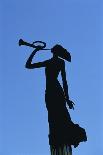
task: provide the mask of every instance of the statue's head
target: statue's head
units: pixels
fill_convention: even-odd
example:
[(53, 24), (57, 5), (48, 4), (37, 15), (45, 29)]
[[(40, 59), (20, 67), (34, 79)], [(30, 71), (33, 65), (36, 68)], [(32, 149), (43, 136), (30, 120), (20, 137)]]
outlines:
[(51, 50), (51, 51), (53, 54), (54, 55), (58, 57), (60, 57), (70, 62), (71, 62), (71, 56), (69, 52), (64, 48), (60, 45), (56, 44)]

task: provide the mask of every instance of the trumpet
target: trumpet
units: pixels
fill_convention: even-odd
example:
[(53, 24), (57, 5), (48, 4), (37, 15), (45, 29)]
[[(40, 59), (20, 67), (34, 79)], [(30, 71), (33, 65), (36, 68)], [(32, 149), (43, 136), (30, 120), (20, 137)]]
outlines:
[[(28, 46), (33, 48), (37, 48), (40, 47), (42, 51), (43, 50), (52, 50), (50, 49), (45, 49), (46, 45), (46, 43), (42, 41), (36, 41), (32, 43), (29, 43), (25, 41), (22, 39), (20, 39), (19, 42), (19, 46), (23, 45)], [(41, 46), (41, 44), (42, 44), (42, 45)]]

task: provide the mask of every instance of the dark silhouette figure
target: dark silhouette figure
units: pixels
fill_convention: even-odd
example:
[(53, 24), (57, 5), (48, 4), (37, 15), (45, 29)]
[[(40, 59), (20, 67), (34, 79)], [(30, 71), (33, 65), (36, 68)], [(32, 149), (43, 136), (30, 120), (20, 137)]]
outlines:
[[(33, 63), (32, 64), (32, 60), (37, 51), (41, 50), (43, 48), (40, 46), (38, 46), (32, 53), (28, 59), (26, 63), (26, 68), (31, 69), (43, 67), (45, 67), (46, 83), (45, 97), (46, 107), (48, 111), (49, 132), (49, 143), (52, 148), (57, 148), (65, 146), (69, 146), (74, 145), (72, 146), (76, 147), (78, 146), (80, 142), (88, 140), (87, 139), (85, 130), (78, 125), (79, 124), (74, 124), (71, 119), (70, 115), (67, 109), (66, 104), (66, 102), (70, 109), (74, 109), (74, 104), (69, 98), (67, 81), (66, 80), (65, 64), (64, 60), (71, 61), (71, 57), (69, 52), (60, 45), (55, 45), (51, 50), (52, 54), (53, 52), (53, 57), (50, 59), (43, 62)], [(60, 84), (58, 80), (58, 76), (61, 71), (61, 73), (63, 84), (63, 88)]]

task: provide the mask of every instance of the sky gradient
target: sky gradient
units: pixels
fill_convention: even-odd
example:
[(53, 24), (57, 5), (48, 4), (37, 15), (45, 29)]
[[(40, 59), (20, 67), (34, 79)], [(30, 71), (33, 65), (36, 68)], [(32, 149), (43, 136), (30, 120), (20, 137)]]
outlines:
[[(45, 0), (16, 0), (18, 1), (10, 0), (0, 0), (0, 7), (0, 59), (0, 111), (0, 155), (49, 155), (48, 132), (47, 111), (46, 111), (44, 94), (45, 90), (45, 79), (44, 68), (32, 70), (29, 70), (24, 68), (26, 60), (32, 51), (32, 48), (24, 46), (20, 47), (17, 45), (20, 38), (31, 43), (37, 40), (41, 40), (47, 43), (47, 48), (51, 48), (58, 43), (70, 51), (72, 58), (71, 63), (66, 62), (66, 70), (69, 89), (70, 99), (75, 102), (75, 110), (70, 110), (71, 117), (74, 122), (79, 124), (82, 127), (86, 129), (88, 140), (86, 143), (80, 143), (79, 147), (73, 150), (73, 155), (102, 155), (103, 153), (103, 105), (102, 106), (103, 98), (103, 72), (102, 68), (103, 64), (103, 43), (102, 45), (103, 37), (103, 21), (102, 17), (103, 13), (103, 0), (51, 0), (53, 1)], [(50, 51), (41, 51), (36, 54), (35, 61), (42, 61), (52, 57)]]

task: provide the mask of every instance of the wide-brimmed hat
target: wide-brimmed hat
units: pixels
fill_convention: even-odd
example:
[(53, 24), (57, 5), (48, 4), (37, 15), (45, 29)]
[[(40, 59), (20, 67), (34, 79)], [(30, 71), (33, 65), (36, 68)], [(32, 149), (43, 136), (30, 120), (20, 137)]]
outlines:
[(64, 48), (60, 45), (58, 44), (56, 44), (51, 50), (51, 52), (66, 60), (70, 62), (71, 62), (71, 56), (69, 52)]

